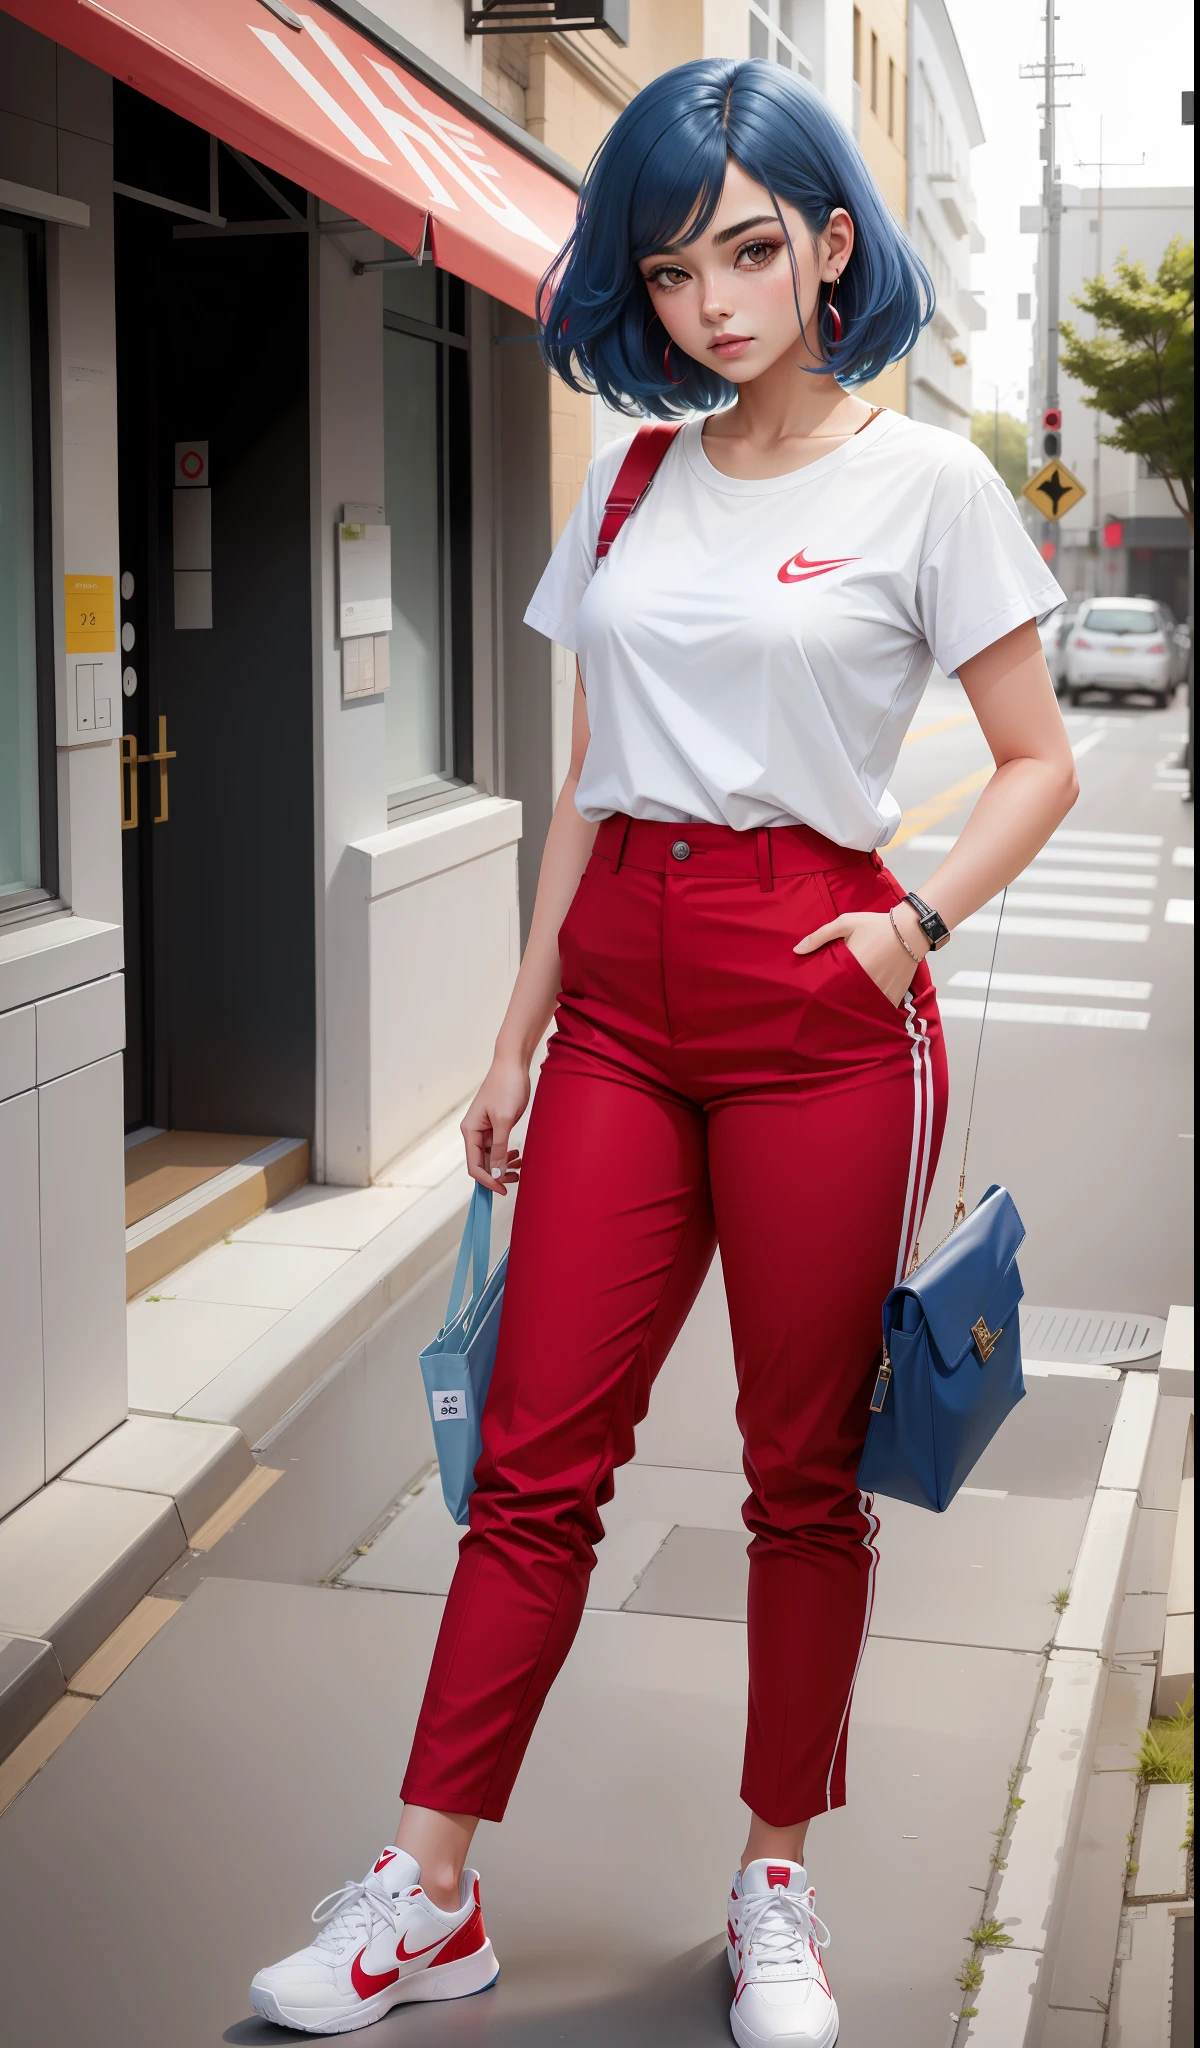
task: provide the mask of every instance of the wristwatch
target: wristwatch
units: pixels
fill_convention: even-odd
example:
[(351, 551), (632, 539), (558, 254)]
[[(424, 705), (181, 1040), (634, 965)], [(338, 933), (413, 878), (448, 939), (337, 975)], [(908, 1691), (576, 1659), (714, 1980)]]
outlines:
[(928, 942), (931, 950), (937, 950), (949, 940), (950, 930), (939, 913), (914, 892), (909, 891), (903, 900), (913, 907), (921, 930)]

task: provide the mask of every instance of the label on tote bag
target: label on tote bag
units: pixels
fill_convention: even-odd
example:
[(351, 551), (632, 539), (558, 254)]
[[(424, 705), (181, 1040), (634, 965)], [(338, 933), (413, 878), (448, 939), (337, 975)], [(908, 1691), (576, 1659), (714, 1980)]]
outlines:
[(468, 1419), (467, 1399), (465, 1389), (444, 1391), (432, 1391), (430, 1395), (433, 1419), (439, 1421), (457, 1419)]

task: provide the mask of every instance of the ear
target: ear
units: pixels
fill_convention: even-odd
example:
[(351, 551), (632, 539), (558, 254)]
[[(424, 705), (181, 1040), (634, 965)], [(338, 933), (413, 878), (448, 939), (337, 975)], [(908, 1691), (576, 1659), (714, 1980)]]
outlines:
[(845, 208), (837, 207), (832, 212), (821, 237), (823, 260), (821, 277), (827, 281), (840, 274), (850, 259), (854, 248), (855, 232), (853, 220)]

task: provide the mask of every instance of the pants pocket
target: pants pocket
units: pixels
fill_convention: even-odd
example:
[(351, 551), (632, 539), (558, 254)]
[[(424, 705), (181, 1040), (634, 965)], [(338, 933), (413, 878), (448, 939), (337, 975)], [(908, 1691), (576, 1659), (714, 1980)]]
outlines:
[[(899, 1019), (903, 997), (899, 1004), (893, 1003), (853, 953), (845, 939), (828, 942), (823, 950), (829, 957), (830, 967), (836, 978), (847, 985), (852, 999), (857, 990), (857, 1001), (893, 1021)], [(828, 922), (853, 910), (886, 914), (894, 900), (890, 889), (883, 895), (873, 870), (877, 899), (874, 903), (836, 904), (826, 875), (820, 874), (815, 877), (821, 896), (828, 909)]]

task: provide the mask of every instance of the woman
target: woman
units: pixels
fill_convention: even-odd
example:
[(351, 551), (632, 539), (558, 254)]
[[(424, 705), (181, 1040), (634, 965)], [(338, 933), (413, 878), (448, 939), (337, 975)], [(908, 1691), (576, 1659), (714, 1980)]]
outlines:
[[(530, 937), (490, 1070), (462, 1126), (473, 1179), (502, 1196), (522, 1165), (507, 1139), (528, 1101), (530, 1059), (556, 1014), (528, 1134), (478, 1480), (406, 1774), (398, 1835), (363, 1881), (337, 1895), (315, 1945), (254, 1980), (256, 2011), (320, 2033), (362, 2026), (400, 2001), (469, 1994), (497, 1973), (466, 1854), (479, 1816), (499, 1821), (540, 1708), (576, 1632), (616, 1467), (630, 1458), (651, 1388), (719, 1243), (734, 1340), (749, 1500), (749, 1717), (742, 1794), (752, 1817), (727, 1909), (735, 2040), (831, 2048), (839, 2021), (819, 1952), (826, 1938), (803, 1863), (809, 1818), (843, 1803), (849, 1705), (870, 1615), (878, 1521), (856, 1484), (884, 1297), (911, 1255), (945, 1120), (945, 1060), (926, 952), (1023, 869), (1075, 801), (1076, 776), (1034, 623), (1062, 601), (998, 476), (967, 440), (867, 405), (853, 388), (905, 353), (933, 309), (927, 273), (884, 207), (850, 138), (815, 93), (777, 65), (699, 61), (655, 81), (621, 115), (584, 182), (575, 232), (542, 289), (542, 349), (564, 380), (634, 412), (688, 417), (607, 554), (600, 524), (629, 443), (600, 454), (528, 611), (528, 623), (578, 654), (572, 761), (547, 839)], [(885, 785), (934, 662), (958, 674), (997, 764), (962, 833), (913, 900), (879, 861), (900, 815)]]

